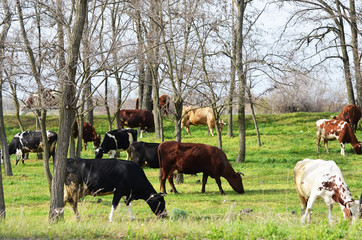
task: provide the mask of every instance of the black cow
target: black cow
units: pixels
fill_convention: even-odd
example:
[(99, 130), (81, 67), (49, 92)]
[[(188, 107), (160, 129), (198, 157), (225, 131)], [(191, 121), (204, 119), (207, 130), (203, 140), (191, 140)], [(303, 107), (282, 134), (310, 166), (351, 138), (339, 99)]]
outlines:
[(65, 190), (64, 203), (69, 202), (79, 221), (79, 214), (77, 208), (78, 200), (88, 195), (96, 196), (113, 194), (112, 206), (108, 221), (112, 221), (113, 214), (119, 203), (122, 197), (127, 207), (132, 219), (134, 219), (130, 206), (131, 201), (141, 199), (145, 200), (155, 214), (160, 217), (167, 217), (167, 212), (165, 208), (164, 194), (158, 194), (147, 178), (143, 170), (136, 164), (129, 161), (114, 159), (75, 159), (69, 158), (67, 161), (65, 183)]
[(106, 134), (105, 134), (102, 142), (100, 147), (95, 150), (95, 158), (101, 158), (103, 157), (103, 153), (108, 153), (110, 157), (110, 158), (114, 158), (116, 152), (123, 151), (127, 150), (127, 160), (129, 160), (130, 151), (129, 149), (132, 142), (137, 141), (137, 130), (131, 129), (118, 129), (107, 132)]
[[(40, 153), (44, 151), (44, 146), (41, 133), (40, 131), (27, 131), (20, 133), (16, 134), (9, 145), (9, 155), (16, 154), (17, 157), (15, 166), (16, 166), (21, 158), (22, 162), (24, 164), (24, 157), (25, 153), (32, 152)], [(52, 156), (54, 161), (55, 150), (55, 146), (57, 141), (57, 134), (51, 131), (47, 131), (47, 136), (50, 147), (49, 150), (50, 156)]]
[(151, 168), (159, 168), (158, 151), (157, 152), (159, 144), (160, 143), (150, 143), (139, 141), (141, 142), (133, 142), (130, 147), (131, 152), (132, 154), (131, 161), (137, 163), (139, 166), (144, 167), (142, 166), (147, 166)]

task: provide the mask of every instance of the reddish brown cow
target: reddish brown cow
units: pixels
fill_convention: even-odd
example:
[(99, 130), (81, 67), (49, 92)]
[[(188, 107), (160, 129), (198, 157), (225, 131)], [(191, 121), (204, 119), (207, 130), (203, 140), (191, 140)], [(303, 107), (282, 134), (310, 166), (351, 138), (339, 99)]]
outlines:
[(160, 178), (159, 176), (161, 191), (166, 194), (165, 183), (167, 177), (174, 193), (178, 193), (173, 182), (173, 173), (176, 171), (187, 174), (195, 174), (199, 172), (203, 172), (202, 187), (201, 193), (204, 193), (208, 176), (215, 178), (216, 184), (217, 182), (221, 194), (225, 194), (221, 186), (221, 182), (220, 177), (224, 177), (235, 191), (239, 193), (244, 193), (244, 190), (241, 175), (235, 172), (229, 162), (224, 152), (216, 147), (208, 145), (195, 143), (180, 143), (176, 141), (170, 141), (161, 143), (158, 149), (160, 169)]
[[(83, 122), (83, 136), (82, 138), (84, 142), (84, 147), (86, 151), (87, 144), (88, 142), (92, 142), (93, 141), (95, 149), (96, 148), (98, 148), (100, 144), (101, 140), (101, 136), (97, 134), (94, 128), (91, 124), (87, 122)], [(74, 138), (77, 138), (79, 134), (78, 126), (77, 122), (74, 124), (73, 133)]]
[(337, 116), (334, 117), (334, 119), (338, 120), (342, 120), (347, 122), (350, 123), (351, 126), (354, 133), (355, 133), (357, 129), (358, 123), (361, 117), (361, 110), (360, 106), (352, 105), (348, 105), (346, 106), (345, 106), (341, 113)]
[[(162, 95), (161, 97), (160, 95), (159, 102), (161, 110), (161, 114), (164, 115), (168, 115), (169, 113), (169, 111), (170, 99), (168, 95)], [(134, 109), (139, 109), (139, 98), (137, 98), (136, 101), (136, 108)], [(153, 110), (153, 104), (152, 106), (151, 110)], [(153, 100), (151, 100), (152, 102), (153, 103)]]
[(317, 153), (319, 153), (319, 144), (321, 139), (324, 143), (325, 147), (327, 153), (329, 153), (328, 148), (328, 141), (334, 140), (338, 140), (341, 145), (341, 155), (345, 156), (344, 148), (346, 143), (351, 143), (355, 152), (358, 154), (362, 154), (361, 146), (361, 142), (358, 142), (356, 137), (351, 128), (350, 124), (344, 121), (339, 120), (335, 120), (321, 119), (316, 122), (317, 132)]
[(154, 129), (154, 118), (152, 112), (146, 110), (134, 109), (124, 109), (119, 111), (120, 127), (123, 129), (125, 125), (131, 128), (136, 128), (140, 127), (141, 131), (140, 139), (142, 136), (143, 131), (149, 131)]
[(159, 102), (161, 109), (161, 114), (163, 115), (167, 115), (169, 114), (170, 100), (169, 96), (167, 95), (163, 95), (159, 97)]

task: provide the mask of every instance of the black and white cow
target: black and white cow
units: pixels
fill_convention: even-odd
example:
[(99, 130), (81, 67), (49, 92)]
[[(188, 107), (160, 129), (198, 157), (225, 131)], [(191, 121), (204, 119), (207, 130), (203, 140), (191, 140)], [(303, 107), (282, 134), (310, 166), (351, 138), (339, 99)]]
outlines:
[[(22, 162), (24, 164), (24, 154), (30, 152), (34, 152), (38, 153), (44, 151), (44, 146), (42, 136), (40, 131), (27, 131), (16, 134), (12, 140), (9, 145), (9, 155), (15, 154), (17, 158), (15, 166), (16, 166), (21, 158)], [(51, 131), (47, 131), (47, 136), (50, 147), (49, 152), (51, 157), (52, 155), (54, 160), (55, 154), (55, 147), (57, 140), (57, 133)]]
[(87, 195), (97, 196), (113, 194), (112, 206), (108, 221), (112, 221), (113, 215), (122, 196), (132, 219), (134, 219), (130, 206), (131, 201), (141, 199), (145, 200), (157, 217), (167, 217), (167, 212), (165, 206), (164, 195), (156, 192), (154, 188), (147, 178), (143, 170), (135, 163), (128, 161), (116, 159), (73, 159), (69, 158), (67, 161), (65, 183), (65, 194), (64, 203), (68, 202), (71, 206), (78, 219), (80, 218), (77, 208), (77, 204), (79, 200)]
[(105, 134), (102, 142), (100, 146), (100, 147), (95, 150), (95, 158), (102, 158), (104, 153), (108, 153), (110, 158), (114, 158), (116, 153), (116, 152), (123, 151), (127, 151), (127, 160), (129, 160), (130, 151), (129, 149), (132, 142), (137, 141), (137, 130), (133, 129), (118, 129), (107, 132), (106, 134)]
[(133, 142), (130, 147), (131, 153), (132, 154), (131, 161), (136, 163), (137, 164), (142, 167), (147, 166), (151, 168), (159, 168), (158, 149), (159, 143), (150, 143), (139, 141), (141, 142)]

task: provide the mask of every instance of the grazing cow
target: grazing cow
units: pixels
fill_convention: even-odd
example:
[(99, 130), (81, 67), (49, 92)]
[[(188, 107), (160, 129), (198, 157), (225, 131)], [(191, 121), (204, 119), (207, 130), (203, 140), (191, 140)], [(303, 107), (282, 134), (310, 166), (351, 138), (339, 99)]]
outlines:
[(346, 106), (345, 106), (341, 113), (337, 116), (334, 117), (334, 119), (338, 120), (342, 120), (347, 122), (350, 123), (351, 126), (354, 133), (355, 133), (357, 129), (358, 123), (361, 117), (361, 110), (360, 106), (352, 105), (348, 105)]
[(114, 158), (116, 152), (123, 151), (127, 151), (127, 160), (129, 160), (130, 150), (130, 146), (133, 141), (137, 141), (137, 130), (131, 129), (117, 129), (105, 133), (103, 140), (100, 147), (95, 150), (95, 158), (101, 158), (103, 157), (103, 153), (108, 153), (110, 157), (110, 158)]
[(216, 147), (208, 145), (195, 143), (180, 143), (176, 141), (170, 141), (161, 143), (158, 149), (160, 168), (160, 186), (163, 193), (166, 193), (165, 184), (166, 178), (167, 178), (172, 188), (173, 192), (178, 193), (173, 182), (173, 173), (176, 171), (187, 174), (195, 174), (199, 172), (203, 172), (202, 187), (201, 193), (204, 193), (208, 176), (214, 178), (219, 188), (220, 194), (225, 194), (221, 186), (221, 182), (220, 177), (224, 177), (235, 191), (239, 193), (244, 193), (244, 190), (241, 175), (235, 172), (229, 162), (224, 152)]
[[(199, 125), (208, 125), (208, 131), (212, 134), (210, 135), (214, 136), (213, 131), (214, 126), (215, 128), (215, 119), (212, 110), (213, 109), (209, 107), (203, 108), (195, 108), (190, 106), (186, 106), (183, 108), (182, 115), (183, 117), (181, 121), (181, 125), (185, 127), (185, 129), (189, 135), (191, 135), (190, 130), (190, 125), (198, 126)], [(222, 132), (223, 127), (226, 123), (223, 122), (223, 120), (219, 120), (219, 127)]]
[[(16, 154), (16, 166), (21, 158), (22, 162), (24, 164), (24, 154), (30, 152), (34, 152), (38, 153), (44, 151), (44, 146), (42, 136), (40, 131), (27, 131), (16, 134), (12, 140), (9, 145), (9, 155)], [(50, 156), (52, 156), (54, 161), (55, 151), (55, 147), (57, 140), (57, 134), (51, 131), (47, 131), (47, 136), (50, 147), (49, 150)]]
[[(87, 143), (89, 142), (93, 142), (94, 146), (94, 148), (98, 148), (100, 144), (101, 140), (101, 136), (96, 133), (95, 129), (91, 124), (87, 122), (83, 122), (83, 134), (84, 148), (86, 151)], [(76, 138), (78, 137), (79, 133), (78, 126), (77, 122), (75, 122), (73, 130), (73, 137)]]
[(20, 110), (20, 114), (23, 115), (30, 111), (34, 109), (58, 109), (59, 107), (60, 93), (57, 91), (49, 89), (45, 89), (42, 94), (43, 94), (43, 101), (39, 107), (38, 102), (38, 94), (36, 93), (31, 94), (25, 102), (25, 104)]
[(141, 199), (145, 200), (157, 217), (163, 217), (167, 216), (163, 194), (158, 194), (153, 187), (147, 178), (143, 170), (135, 163), (127, 161), (115, 159), (72, 159), (67, 159), (65, 182), (65, 188), (64, 203), (69, 203), (78, 219), (80, 218), (77, 208), (78, 200), (88, 195), (99, 196), (113, 194), (112, 206), (108, 221), (112, 221), (113, 215), (122, 197), (127, 207), (131, 218), (134, 219), (130, 206), (131, 201)]
[(123, 126), (127, 126), (131, 128), (136, 128), (140, 127), (140, 138), (142, 138), (142, 134), (144, 130), (145, 131), (153, 130), (155, 126), (154, 125), (154, 120), (153, 113), (149, 111), (145, 110), (135, 109), (124, 109), (119, 111), (120, 127), (123, 128), (125, 127)]
[(316, 122), (317, 132), (317, 153), (319, 153), (319, 144), (321, 139), (324, 143), (325, 147), (327, 153), (329, 153), (328, 148), (328, 141), (337, 140), (341, 143), (341, 155), (345, 156), (345, 152), (344, 148), (346, 143), (351, 143), (355, 152), (358, 154), (362, 154), (361, 146), (361, 142), (358, 142), (356, 137), (351, 128), (350, 124), (344, 121), (339, 120), (335, 120), (321, 119)]
[(139, 141), (141, 142), (133, 142), (130, 147), (131, 152), (132, 154), (131, 161), (136, 163), (137, 164), (142, 167), (147, 166), (151, 168), (159, 168), (158, 151), (158, 149), (159, 143), (150, 143)]
[(354, 201), (345, 181), (341, 171), (334, 161), (330, 160), (331, 161), (305, 159), (305, 160), (297, 162), (297, 163), (294, 169), (294, 178), (298, 195), (302, 209), (302, 214), (301, 222), (305, 224), (307, 216), (309, 216), (308, 220), (311, 221), (311, 212), (314, 201), (318, 198), (322, 198), (328, 207), (329, 213), (328, 218), (329, 222), (332, 222), (332, 211), (333, 203), (339, 203), (345, 219), (351, 219), (356, 220), (359, 214), (360, 206), (358, 200)]

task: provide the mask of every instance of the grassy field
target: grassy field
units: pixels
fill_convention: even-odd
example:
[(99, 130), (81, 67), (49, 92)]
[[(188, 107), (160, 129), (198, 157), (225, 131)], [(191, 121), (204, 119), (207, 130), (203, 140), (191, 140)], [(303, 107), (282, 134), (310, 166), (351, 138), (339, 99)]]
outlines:
[[(362, 239), (362, 219), (355, 224), (344, 221), (339, 206), (335, 205), (333, 211), (334, 223), (329, 225), (327, 219), (327, 207), (322, 200), (317, 200), (313, 208), (312, 223), (304, 225), (300, 224), (301, 211), (293, 180), (293, 169), (297, 161), (307, 158), (331, 159), (337, 162), (342, 171), (354, 199), (358, 199), (362, 191), (362, 157), (355, 154), (351, 145), (347, 145), (345, 157), (341, 156), (339, 143), (335, 141), (329, 144), (330, 155), (326, 154), (323, 145), (320, 154), (316, 154), (316, 144), (315, 121), (322, 118), (328, 118), (331, 113), (295, 113), (278, 115), (261, 115), (257, 116), (263, 146), (258, 147), (256, 134), (251, 117), (248, 115), (246, 144), (247, 148), (246, 163), (235, 163), (238, 147), (238, 137), (230, 138), (226, 136), (226, 130), (223, 131), (223, 147), (234, 169), (244, 173), (243, 182), (246, 193), (242, 195), (235, 193), (224, 178), (221, 183), (227, 195), (220, 195), (214, 179), (209, 178), (206, 188), (206, 193), (201, 194), (201, 173), (196, 176), (185, 175), (185, 182), (176, 186), (180, 194), (168, 193), (165, 198), (168, 215), (167, 219), (158, 219), (143, 200), (132, 201), (132, 210), (136, 220), (132, 221), (124, 205), (118, 207), (114, 215), (113, 222), (109, 223), (108, 218), (111, 207), (112, 196), (96, 197), (87, 196), (78, 206), (82, 221), (77, 222), (69, 204), (65, 208), (65, 220), (53, 225), (47, 222), (50, 200), (41, 160), (36, 160), (36, 155), (32, 153), (25, 163), (14, 167), (15, 157), (11, 157), (14, 176), (3, 178), (6, 209), (6, 220), (0, 223), (0, 238), (12, 239), (16, 238), (87, 239), (91, 238), (158, 239)], [(191, 127), (192, 136), (188, 136), (183, 129), (183, 142), (196, 142), (217, 145), (217, 137), (208, 136), (206, 126)], [(19, 131), (14, 116), (7, 116), (5, 120), (8, 140)], [(158, 174), (160, 170), (144, 168), (146, 175), (155, 188), (159, 190)], [(98, 133), (103, 134), (108, 130), (105, 116), (95, 116), (95, 127)], [(174, 125), (170, 119), (164, 119), (166, 140), (174, 140)], [(48, 116), (48, 129), (57, 131), (58, 120), (56, 116)], [(26, 129), (33, 130), (35, 125), (32, 116), (26, 116), (25, 121)], [(82, 152), (82, 157), (87, 158), (94, 157), (91, 143), (88, 150)], [(154, 135), (150, 135), (141, 140), (148, 142), (155, 142)], [(360, 123), (357, 139), (362, 140), (362, 127)], [(246, 209), (252, 209), (251, 213), (244, 213)], [(166, 188), (169, 193), (170, 187), (166, 182)], [(235, 135), (239, 133), (234, 125)], [(120, 156), (125, 159), (126, 154)]]

